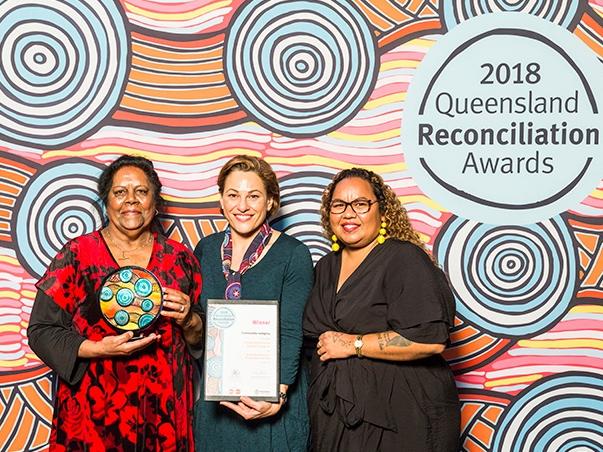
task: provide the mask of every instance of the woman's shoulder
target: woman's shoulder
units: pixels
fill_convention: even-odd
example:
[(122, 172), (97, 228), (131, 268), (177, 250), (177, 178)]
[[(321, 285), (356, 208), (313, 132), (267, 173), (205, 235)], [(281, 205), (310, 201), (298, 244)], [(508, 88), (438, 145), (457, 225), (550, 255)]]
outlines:
[(293, 262), (300, 265), (304, 265), (309, 261), (311, 261), (311, 255), (309, 249), (303, 242), (296, 238), (281, 232), (280, 233), (275, 242), (271, 246), (273, 252), (268, 254), (274, 259), (276, 257), (278, 261), (289, 262)]
[(284, 233), (281, 233), (274, 245), (278, 246), (277, 248), (280, 254), (290, 256), (290, 260), (295, 260), (297, 264), (306, 266), (310, 262), (313, 269), (311, 252), (305, 243), (298, 239)]
[(316, 265), (316, 272), (318, 272), (322, 269), (327, 269), (331, 268), (331, 266), (336, 264), (339, 254), (333, 251), (329, 251), (319, 259)]
[(216, 242), (221, 244), (221, 243), (224, 239), (225, 234), (224, 230), (219, 232), (213, 233), (208, 235), (201, 238), (197, 245), (207, 246)]
[(206, 250), (211, 249), (215, 249), (220, 247), (224, 239), (224, 232), (219, 232), (213, 233), (204, 237), (199, 240), (194, 249), (194, 254), (197, 256), (204, 254)]
[(307, 250), (307, 246), (303, 242), (298, 239), (283, 232), (279, 232), (279, 236), (275, 242), (273, 246), (279, 247), (283, 249), (289, 249), (293, 250), (299, 247)]
[(96, 230), (68, 240), (63, 246), (63, 249), (68, 249), (74, 251), (81, 249), (82, 250), (86, 250), (92, 247), (95, 247), (99, 245), (102, 239), (101, 237), (100, 230)]
[(399, 259), (409, 259), (427, 262), (431, 262), (431, 259), (428, 253), (423, 249), (417, 245), (409, 241), (397, 239), (398, 238), (388, 238), (382, 246), (385, 252)]

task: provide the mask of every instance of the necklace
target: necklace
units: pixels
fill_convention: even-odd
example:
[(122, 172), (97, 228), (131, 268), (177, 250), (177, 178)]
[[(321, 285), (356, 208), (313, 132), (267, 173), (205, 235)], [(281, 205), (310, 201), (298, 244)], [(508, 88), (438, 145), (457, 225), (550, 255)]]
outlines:
[(111, 233), (110, 235), (109, 229), (105, 229), (106, 234), (109, 240), (114, 247), (121, 251), (122, 256), (117, 258), (120, 260), (127, 260), (131, 258), (125, 254), (127, 253), (131, 253), (144, 248), (152, 242), (153, 235), (149, 232), (147, 240), (144, 241), (142, 245), (130, 250), (125, 250), (118, 246), (112, 238)]

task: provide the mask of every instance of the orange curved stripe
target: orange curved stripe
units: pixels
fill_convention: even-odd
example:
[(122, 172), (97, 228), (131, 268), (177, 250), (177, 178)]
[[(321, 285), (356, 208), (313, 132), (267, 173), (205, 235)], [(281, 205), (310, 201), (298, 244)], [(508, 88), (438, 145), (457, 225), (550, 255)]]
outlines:
[(170, 214), (180, 216), (191, 216), (195, 217), (202, 216), (215, 215), (217, 220), (224, 220), (219, 210), (219, 206), (217, 203), (215, 206), (207, 207), (201, 207), (179, 206), (170, 206)]
[(31, 445), (33, 449), (43, 446), (49, 442), (50, 434), (50, 428), (46, 425), (38, 422), (37, 426), (37, 430), (34, 437)]
[(145, 46), (139, 43), (135, 42), (132, 45), (133, 53), (142, 56), (146, 56), (154, 58), (158, 58), (168, 60), (180, 61), (193, 60), (208, 59), (221, 58), (223, 53), (223, 47), (218, 48), (202, 49), (196, 52), (179, 52), (178, 49), (172, 50), (163, 49), (155, 47)]
[(584, 32), (579, 28), (575, 28), (574, 34), (585, 44), (596, 54), (603, 57), (603, 45), (599, 41), (595, 40), (590, 36)]
[(214, 114), (226, 110), (238, 108), (237, 104), (233, 99), (229, 99), (213, 103), (201, 103), (192, 105), (170, 104), (162, 104), (141, 99), (136, 99), (128, 96), (126, 92), (122, 100), (121, 107), (142, 111), (170, 115), (183, 115), (187, 114), (192, 115), (203, 115)]
[(28, 177), (24, 176), (21, 174), (14, 171), (9, 171), (4, 169), (0, 169), (0, 177), (13, 181), (21, 185), (25, 184), (29, 179)]
[(471, 354), (475, 352), (486, 348), (490, 346), (494, 340), (489, 336), (483, 335), (479, 337), (472, 341), (458, 346), (452, 346), (447, 349), (453, 354), (459, 356)]
[(391, 0), (382, 0), (373, 2), (374, 7), (378, 8), (383, 15), (395, 23), (401, 23), (408, 20), (413, 17), (407, 14), (406, 14), (399, 9), (394, 7), (391, 3)]
[(493, 433), (493, 429), (485, 424), (481, 422), (475, 422), (471, 428), (470, 432), (472, 436), (473, 436), (479, 440), (484, 444), (489, 447), (491, 442)]
[(29, 410), (25, 409), (19, 421), (19, 424), (14, 426), (17, 432), (11, 444), (7, 448), (6, 450), (19, 451), (25, 450), (25, 447), (28, 442), (31, 435), (33, 433), (34, 423), (36, 419), (33, 413)]
[(53, 409), (49, 402), (41, 395), (38, 389), (32, 384), (25, 384), (27, 385), (20, 386), (20, 390), (28, 401), (42, 417), (49, 420), (52, 416)]
[(0, 384), (4, 384), (9, 383), (13, 384), (18, 382), (30, 380), (37, 377), (41, 376), (50, 372), (49, 368), (43, 365), (27, 371), (16, 373), (8, 373), (4, 374), (0, 373)]
[(392, 28), (393, 24), (385, 19), (374, 11), (366, 6), (362, 0), (355, 0), (354, 3), (361, 9), (365, 16), (373, 25), (382, 30), (388, 30)]
[(237, 111), (232, 113), (220, 115), (215, 115), (204, 117), (151, 117), (143, 114), (118, 110), (113, 116), (114, 120), (119, 120), (172, 127), (176, 128), (181, 127), (191, 128), (192, 127), (204, 127), (206, 126), (223, 127), (228, 124), (237, 122), (246, 118), (246, 114), (242, 111)]
[[(169, 85), (180, 86), (190, 84), (210, 84), (225, 83), (224, 72), (217, 72), (213, 73), (196, 75), (178, 74), (179, 73), (160, 75), (161, 83), (165, 85)], [(133, 68), (130, 72), (129, 80), (132, 81), (141, 82), (158, 85), (159, 79), (157, 74)]]
[(195, 49), (214, 46), (224, 42), (225, 37), (225, 33), (221, 33), (208, 37), (186, 41), (178, 41), (146, 35), (138, 32), (132, 32), (131, 36), (134, 39), (151, 43), (155, 43), (166, 47), (188, 49)]
[[(15, 397), (12, 404), (8, 406), (4, 416), (3, 417), (3, 421), (0, 427), (0, 438), (4, 439), (4, 442), (8, 438), (13, 428), (17, 425), (18, 421), (21, 416), (22, 410), (24, 404), (22, 399), (19, 397)], [(0, 447), (0, 450), (7, 450), (3, 447)]]
[(460, 330), (452, 332), (450, 336), (450, 339), (453, 344), (459, 342), (463, 341), (475, 335), (481, 333), (469, 324)]
[[(490, 358), (498, 353), (506, 347), (510, 340), (501, 339), (499, 343), (492, 348), (485, 352), (471, 359), (462, 361), (451, 365), (452, 369), (456, 371), (472, 367), (476, 367), (487, 361)], [(445, 358), (447, 353), (444, 353)], [(460, 354), (459, 357), (463, 357)]]
[[(223, 71), (223, 65), (221, 60), (217, 61), (212, 61), (190, 64), (161, 63), (145, 60), (137, 56), (132, 56), (132, 64), (135, 65), (153, 70), (171, 71), (176, 73), (208, 71)], [(158, 78), (162, 76), (158, 74)]]
[(176, 101), (180, 100), (189, 101), (195, 100), (201, 103), (208, 103), (215, 99), (223, 98), (231, 95), (230, 90), (224, 85), (215, 87), (195, 88), (169, 89), (145, 87), (132, 84), (128, 84), (126, 91), (128, 93), (136, 94), (154, 98), (160, 100), (164, 100), (168, 101), (172, 100)]
[(11, 194), (17, 195), (21, 192), (21, 187), (15, 187), (9, 184), (0, 182), (0, 191)]
[(435, 19), (427, 19), (411, 23), (395, 30), (390, 33), (382, 35), (378, 42), (378, 47), (384, 47), (396, 41), (401, 40), (407, 36), (410, 35), (418, 36), (420, 34), (427, 34), (425, 32), (439, 30), (441, 27), (441, 23), (439, 18)]
[(16, 168), (21, 170), (31, 175), (33, 175), (36, 171), (35, 167), (27, 165), (18, 161), (6, 158), (0, 156), (0, 164), (4, 164), (10, 168)]
[(587, 290), (580, 290), (577, 295), (578, 298), (588, 298), (603, 299), (603, 290), (589, 289), (585, 289)]

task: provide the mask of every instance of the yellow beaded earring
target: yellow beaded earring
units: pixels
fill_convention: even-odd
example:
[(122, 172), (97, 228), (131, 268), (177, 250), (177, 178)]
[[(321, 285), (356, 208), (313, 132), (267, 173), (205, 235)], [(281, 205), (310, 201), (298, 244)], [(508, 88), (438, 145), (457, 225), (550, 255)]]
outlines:
[(332, 242), (331, 249), (335, 252), (336, 252), (340, 250), (340, 246), (337, 242), (337, 237), (334, 233), (331, 238), (333, 243)]
[(387, 230), (386, 229), (387, 223), (384, 221), (382, 221), (380, 226), (382, 227), (379, 230), (379, 234), (377, 238), (377, 240), (378, 244), (382, 244), (384, 243), (386, 239), (385, 235), (387, 234)]

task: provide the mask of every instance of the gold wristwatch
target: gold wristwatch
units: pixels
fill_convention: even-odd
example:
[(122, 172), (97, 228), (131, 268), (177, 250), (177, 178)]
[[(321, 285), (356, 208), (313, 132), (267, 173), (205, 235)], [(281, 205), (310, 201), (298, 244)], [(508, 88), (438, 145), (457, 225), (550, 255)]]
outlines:
[(363, 346), (363, 335), (361, 334), (359, 335), (357, 335), (355, 341), (354, 340), (354, 345), (357, 357), (362, 358), (363, 356), (361, 352), (361, 350)]

